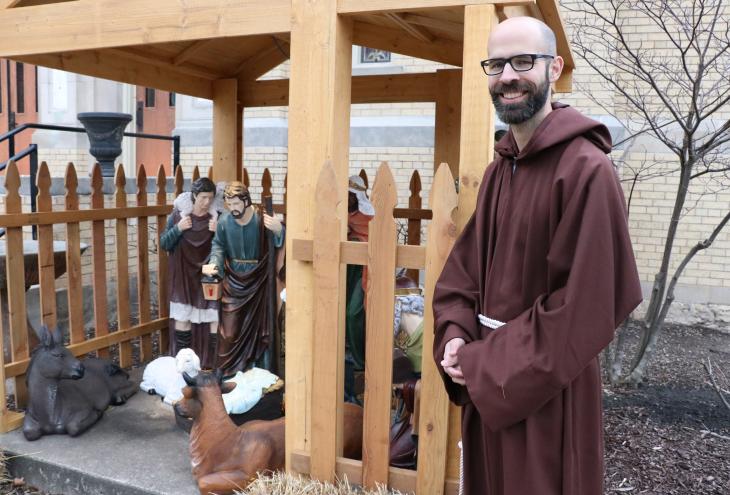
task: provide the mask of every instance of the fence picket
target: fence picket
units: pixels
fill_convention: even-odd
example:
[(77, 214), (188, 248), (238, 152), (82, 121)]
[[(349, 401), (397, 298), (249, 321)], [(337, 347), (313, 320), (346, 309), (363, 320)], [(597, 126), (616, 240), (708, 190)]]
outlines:
[[(126, 218), (116, 219), (116, 251), (117, 303), (117, 331), (128, 328), (131, 323), (129, 301), (129, 283), (128, 226)], [(125, 188), (126, 179), (123, 167), (120, 163), (117, 169), (115, 180), (115, 207), (122, 208), (127, 207), (127, 197)], [(119, 344), (119, 363), (122, 368), (132, 365), (132, 345), (130, 340)]]
[(369, 181), (366, 170), (365, 169), (361, 169), (359, 173), (359, 176), (363, 179), (365, 186), (366, 189), (370, 188), (369, 187)]
[(397, 203), (396, 188), (393, 176), (387, 163), (383, 162), (377, 172), (372, 193), (372, 202), (376, 213), (369, 225), (367, 298), (366, 319), (366, 353), (365, 380), (366, 384), (365, 395), (363, 450), (363, 481), (366, 488), (375, 489), (377, 483), (387, 484), (389, 461), (389, 434), (392, 378), (393, 326), (397, 232), (397, 227), (393, 215), (393, 210)]
[[(38, 235), (38, 261), (41, 322), (52, 329), (56, 327), (57, 320), (56, 316), (55, 271), (53, 240), (53, 225), (39, 225), (37, 229)], [(47, 212), (52, 211), (52, 200), (50, 192), (51, 181), (49, 169), (46, 162), (42, 162), (39, 168), (36, 182), (38, 189), (36, 203), (38, 212)]]
[[(139, 318), (139, 324), (143, 324), (151, 321), (150, 302), (149, 251), (149, 221), (147, 216), (137, 217), (137, 278)], [(137, 206), (147, 206), (147, 179), (145, 167), (140, 165), (137, 172)], [(148, 334), (141, 337), (140, 354), (140, 361), (143, 362), (152, 358), (152, 344), (151, 335)]]
[(174, 181), (175, 197), (179, 196), (183, 192), (184, 182), (182, 167), (178, 166), (175, 171)]
[[(95, 336), (100, 337), (109, 333), (107, 309), (107, 290), (106, 243), (105, 222), (102, 220), (92, 222), (92, 254), (94, 306)], [(103, 179), (100, 166), (97, 162), (92, 168), (91, 187), (92, 185), (91, 203), (92, 209), (104, 209), (105, 205), (103, 190)], [(98, 357), (109, 358), (109, 349), (98, 349)]]
[[(29, 329), (27, 323), (24, 262), (23, 236), (22, 227), (6, 228), (6, 259), (8, 306), (10, 330), (11, 360), (16, 361), (28, 358), (30, 346), (34, 343), (29, 341)], [(5, 188), (7, 192), (5, 200), (6, 213), (22, 213), (22, 205), (19, 193), (20, 183), (20, 176), (15, 162), (11, 161), (6, 168), (5, 179)], [(25, 382), (25, 375), (15, 378), (16, 402), (16, 407), (24, 407), (27, 402), (27, 390)]]
[(246, 168), (244, 168), (243, 173), (243, 181), (244, 185), (248, 188), (250, 187), (250, 182), (248, 172)]
[[(447, 443), (449, 420), (449, 402), (436, 366), (428, 351), (432, 350), (434, 337), (434, 324), (432, 311), (428, 310), (424, 313), (422, 376), (420, 401), (421, 405), (419, 425), (417, 493), (439, 494), (443, 492), (446, 473)], [(455, 190), (453, 177), (447, 164), (441, 164), (436, 173), (430, 195), (430, 206), (433, 213), (433, 218), (428, 228), (426, 248), (426, 280), (424, 308), (432, 308), (434, 286), (454, 243), (457, 231), (451, 215), (458, 204), (458, 196)]]
[[(156, 217), (157, 225), (157, 237), (156, 241), (157, 245), (157, 290), (158, 318), (168, 317), (167, 254), (160, 246), (160, 237), (164, 231), (166, 226), (166, 215), (160, 215)], [(164, 166), (162, 165), (158, 168), (157, 181), (157, 190), (156, 197), (157, 205), (167, 205), (167, 200), (166, 187), (167, 181)], [(159, 338), (159, 351), (163, 353), (167, 352), (169, 343), (169, 336), (167, 330), (161, 330)]]
[(191, 178), (191, 182), (194, 182), (200, 178), (200, 174), (199, 167), (200, 166), (196, 165), (193, 170)]
[(262, 187), (261, 200), (261, 204), (263, 204), (263, 199), (268, 196), (271, 196), (272, 178), (269, 169), (265, 167), (262, 177)]
[[(67, 285), (67, 299), (70, 341), (72, 344), (81, 342), (85, 339), (83, 309), (83, 298), (79, 296), (83, 293), (81, 263), (80, 226), (78, 222), (68, 222), (66, 226), (66, 263)], [(77, 189), (78, 181), (74, 163), (69, 163), (66, 168), (65, 181), (66, 192), (65, 199), (65, 209), (69, 211), (76, 211), (80, 208)]]

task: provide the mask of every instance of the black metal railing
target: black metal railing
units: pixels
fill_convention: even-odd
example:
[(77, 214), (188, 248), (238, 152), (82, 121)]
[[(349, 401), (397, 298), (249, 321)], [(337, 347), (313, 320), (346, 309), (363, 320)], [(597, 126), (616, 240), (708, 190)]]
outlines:
[[(0, 143), (8, 141), (9, 158), (7, 161), (0, 163), (0, 171), (5, 170), (10, 160), (17, 162), (26, 157), (29, 157), (30, 164), (29, 168), (30, 182), (30, 200), (31, 212), (36, 212), (36, 197), (38, 192), (37, 187), (36, 180), (38, 169), (38, 148), (37, 144), (32, 144), (23, 150), (16, 154), (15, 151), (15, 136), (20, 133), (28, 129), (37, 129), (79, 133), (87, 133), (84, 128), (33, 123), (25, 123), (1, 135), (0, 136)], [(175, 172), (175, 168), (179, 165), (180, 157), (180, 136), (169, 136), (153, 134), (125, 132), (123, 136), (135, 138), (163, 140), (173, 141), (173, 156), (172, 171)], [(5, 230), (0, 228), (0, 237), (4, 235)], [(33, 237), (35, 239), (35, 227)]]

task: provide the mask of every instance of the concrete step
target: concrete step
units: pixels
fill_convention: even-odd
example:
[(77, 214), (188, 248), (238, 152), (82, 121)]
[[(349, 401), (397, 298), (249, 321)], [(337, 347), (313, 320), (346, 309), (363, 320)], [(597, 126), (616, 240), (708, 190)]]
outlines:
[[(139, 391), (124, 406), (110, 407), (99, 422), (81, 436), (74, 438), (64, 435), (44, 436), (33, 442), (26, 441), (20, 429), (0, 435), (0, 447), (11, 459), (8, 466), (13, 477), (24, 477), (27, 483), (48, 493), (67, 495), (159, 495), (164, 494), (195, 495), (199, 493), (191, 471), (187, 433), (176, 426), (172, 408), (161, 401), (159, 396), (151, 396)], [(142, 372), (136, 369), (132, 376), (138, 384)]]

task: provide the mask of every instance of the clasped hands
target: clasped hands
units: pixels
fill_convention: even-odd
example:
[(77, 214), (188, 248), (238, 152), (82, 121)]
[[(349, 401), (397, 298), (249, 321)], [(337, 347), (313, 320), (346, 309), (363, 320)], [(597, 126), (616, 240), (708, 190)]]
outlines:
[(451, 378), (454, 383), (461, 385), (465, 385), (465, 380), (458, 360), (457, 353), (460, 348), (466, 344), (465, 340), (461, 338), (453, 338), (446, 343), (443, 360), (440, 363), (446, 374)]

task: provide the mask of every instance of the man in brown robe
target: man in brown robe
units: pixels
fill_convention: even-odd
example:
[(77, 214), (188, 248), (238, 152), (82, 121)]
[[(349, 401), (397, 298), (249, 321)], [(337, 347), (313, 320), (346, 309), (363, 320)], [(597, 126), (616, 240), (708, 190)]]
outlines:
[(556, 53), (554, 34), (540, 20), (512, 17), (497, 26), (490, 37), (487, 60), (482, 63), (498, 115), (511, 128), (496, 146), (499, 157), (488, 167), (482, 181), (475, 212), (453, 248), (434, 293), (435, 340), (434, 355), (451, 400), (462, 406), (463, 471), (466, 494), (511, 495), (601, 495), (603, 491), (603, 439), (600, 368), (597, 356), (612, 339), (615, 329), (641, 301), (641, 290), (629, 236), (623, 194), (613, 166), (606, 154), (612, 149), (608, 129), (565, 105), (550, 103), (550, 84), (559, 78), (564, 63)]

